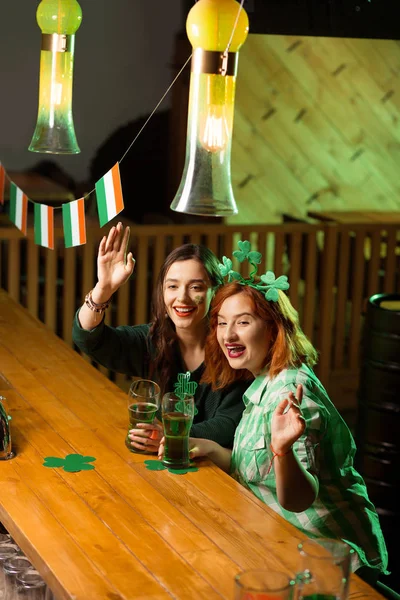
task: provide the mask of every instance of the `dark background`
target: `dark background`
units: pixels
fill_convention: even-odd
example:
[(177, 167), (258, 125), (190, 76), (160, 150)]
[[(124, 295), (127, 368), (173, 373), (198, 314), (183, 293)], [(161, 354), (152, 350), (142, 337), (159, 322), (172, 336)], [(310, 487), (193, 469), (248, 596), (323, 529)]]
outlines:
[[(393, 39), (400, 39), (400, 0), (245, 0), (244, 6), (249, 16), (251, 33), (341, 37)], [(184, 0), (184, 10), (186, 14), (193, 4), (192, 0)]]

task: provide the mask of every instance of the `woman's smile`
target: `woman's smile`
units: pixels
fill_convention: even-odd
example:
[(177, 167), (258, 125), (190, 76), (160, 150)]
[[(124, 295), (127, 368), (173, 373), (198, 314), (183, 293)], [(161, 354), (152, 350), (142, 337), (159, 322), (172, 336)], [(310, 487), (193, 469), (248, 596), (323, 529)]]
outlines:
[(226, 344), (225, 344), (228, 354), (229, 358), (238, 358), (242, 356), (246, 349), (245, 346), (240, 345)]
[(186, 318), (192, 315), (192, 314), (196, 309), (196, 307), (172, 306), (176, 314), (181, 318)]
[(164, 300), (166, 311), (168, 315), (176, 327), (194, 330), (198, 327), (205, 328), (204, 318), (206, 317), (211, 299), (212, 291), (211, 283), (204, 267), (199, 261), (192, 259), (183, 261), (178, 261), (173, 263), (166, 274), (164, 285)]

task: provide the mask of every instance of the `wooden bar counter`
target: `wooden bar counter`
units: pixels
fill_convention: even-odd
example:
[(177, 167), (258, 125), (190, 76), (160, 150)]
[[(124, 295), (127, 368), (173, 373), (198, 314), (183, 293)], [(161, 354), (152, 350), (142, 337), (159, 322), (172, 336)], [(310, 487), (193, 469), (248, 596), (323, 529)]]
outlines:
[[(198, 461), (199, 471), (180, 475), (145, 469), (144, 460), (152, 457), (130, 453), (124, 444), (128, 424), (126, 395), (4, 292), (0, 289), (0, 394), (6, 397), (8, 410), (12, 417), (11, 430), (15, 458), (0, 463), (0, 519), (52, 589), (57, 599), (91, 600), (154, 599), (233, 599), (233, 577), (241, 570), (251, 568), (269, 568), (294, 573), (298, 565), (297, 544), (302, 536), (298, 531), (209, 461)], [(69, 473), (60, 468), (45, 468), (42, 463), (47, 456), (64, 457), (71, 452), (96, 457), (94, 470)], [(354, 574), (351, 580), (351, 598), (383, 598)]]

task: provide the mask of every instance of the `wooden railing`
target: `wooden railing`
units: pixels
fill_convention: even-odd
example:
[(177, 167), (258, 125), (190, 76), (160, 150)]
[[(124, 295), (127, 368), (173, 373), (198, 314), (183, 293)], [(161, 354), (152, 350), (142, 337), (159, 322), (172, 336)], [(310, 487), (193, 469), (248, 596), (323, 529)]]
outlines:
[[(130, 245), (136, 260), (136, 268), (130, 281), (117, 292), (106, 318), (111, 325), (149, 322), (151, 293), (162, 262), (170, 250), (185, 242), (202, 243), (214, 251), (218, 257), (231, 256), (240, 239), (250, 239), (253, 248), (262, 252), (263, 258), (259, 273), (271, 268), (277, 275), (287, 273), (290, 282), (289, 297), (299, 313), (302, 327), (319, 351), (320, 357), (317, 372), (338, 407), (345, 407), (354, 402), (358, 379), (360, 340), (366, 301), (374, 293), (400, 292), (400, 228), (392, 225), (320, 225), (291, 223), (282, 225), (229, 226), (223, 225), (164, 225), (132, 226)], [(86, 245), (65, 250), (62, 228), (55, 228), (56, 250), (50, 251), (34, 244), (32, 228), (25, 239), (15, 227), (0, 227), (0, 286), (72, 346), (71, 326), (74, 313), (96, 281), (96, 262), (98, 243), (105, 232), (89, 222)], [(123, 388), (128, 382), (124, 376), (107, 373)]]

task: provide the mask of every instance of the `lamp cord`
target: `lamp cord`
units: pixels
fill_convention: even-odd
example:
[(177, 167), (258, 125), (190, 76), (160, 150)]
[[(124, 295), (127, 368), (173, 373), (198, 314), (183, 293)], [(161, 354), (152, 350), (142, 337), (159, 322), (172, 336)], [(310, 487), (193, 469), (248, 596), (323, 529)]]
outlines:
[(232, 41), (238, 22), (241, 10), (243, 9), (244, 0), (241, 0), (238, 12), (236, 18), (235, 23), (234, 23), (230, 38), (226, 48), (225, 52), (228, 52), (231, 45)]
[(178, 78), (190, 60), (192, 55), (190, 55), (173, 80), (157, 104), (140, 129), (127, 149), (119, 161), (120, 164), (124, 158), (131, 148), (132, 146), (156, 111)]

